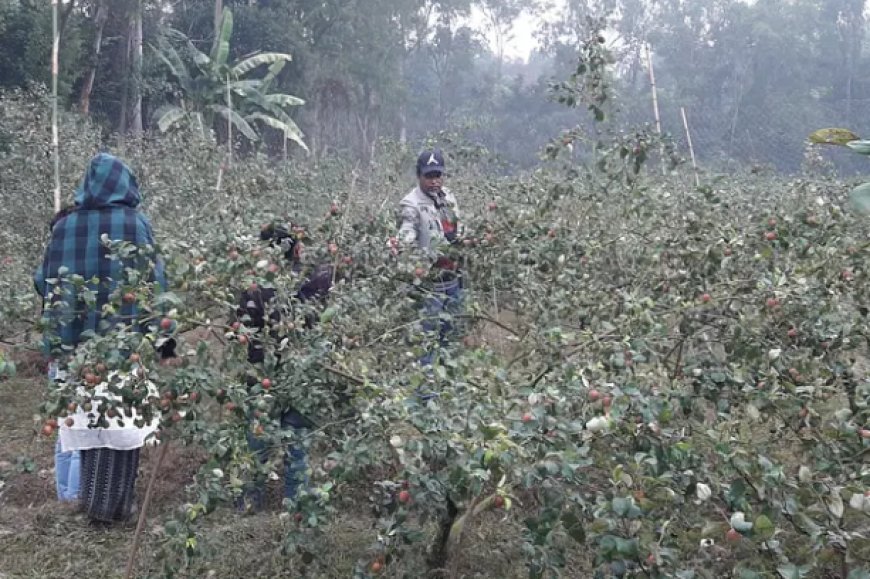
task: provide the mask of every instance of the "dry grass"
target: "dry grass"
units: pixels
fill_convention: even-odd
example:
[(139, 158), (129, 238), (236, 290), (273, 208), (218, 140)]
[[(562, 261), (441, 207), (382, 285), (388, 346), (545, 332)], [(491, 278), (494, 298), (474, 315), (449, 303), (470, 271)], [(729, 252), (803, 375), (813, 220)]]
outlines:
[[(43, 378), (17, 379), (0, 383), (0, 548), (0, 579), (74, 576), (111, 578), (122, 577), (133, 536), (134, 524), (107, 526), (91, 524), (85, 516), (61, 505), (55, 499), (53, 467), (53, 441), (39, 437), (33, 418), (42, 394)], [(296, 577), (327, 578), (352, 577), (354, 564), (371, 559), (369, 549), (375, 540), (375, 519), (368, 507), (364, 485), (342, 489), (336, 508), (340, 514), (325, 530), (313, 563), (304, 567), (299, 557), (282, 555), (281, 542), (287, 530), (280, 516), (280, 485), (276, 483), (271, 489), (266, 511), (246, 517), (227, 509), (209, 516), (205, 525), (204, 557), (184, 576), (193, 577)], [(459, 577), (516, 579), (527, 576), (520, 547), (521, 527), (489, 512), (468, 526), (459, 558)], [(152, 511), (137, 565), (137, 577), (160, 576), (160, 567), (155, 559), (162, 521), (185, 500), (185, 489), (205, 455), (198, 448), (173, 448), (170, 452), (155, 490)], [(427, 577), (422, 546), (407, 551), (404, 559), (389, 562), (383, 577)], [(138, 488), (140, 503), (158, 452), (152, 447), (144, 450)], [(567, 577), (589, 576), (579, 569)], [(26, 472), (21, 466), (25, 460), (33, 464)]]

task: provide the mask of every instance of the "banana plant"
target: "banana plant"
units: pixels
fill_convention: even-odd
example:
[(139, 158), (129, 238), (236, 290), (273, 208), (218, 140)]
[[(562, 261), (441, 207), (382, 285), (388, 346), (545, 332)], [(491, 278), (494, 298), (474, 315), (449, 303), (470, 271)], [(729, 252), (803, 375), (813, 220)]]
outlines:
[[(281, 131), (285, 140), (293, 141), (307, 151), (303, 133), (290, 116), (288, 109), (305, 104), (302, 99), (288, 94), (270, 92), (277, 76), (291, 58), (290, 54), (272, 52), (255, 54), (232, 64), (228, 63), (233, 23), (232, 11), (224, 9), (218, 38), (209, 54), (199, 51), (183, 33), (169, 28), (159, 39), (154, 51), (177, 83), (179, 102), (165, 104), (154, 111), (153, 122), (162, 133), (180, 127), (187, 127), (207, 137), (219, 117), (250, 142), (260, 141), (260, 132), (266, 127)], [(269, 66), (263, 79), (249, 78), (249, 74), (263, 66)], [(180, 45), (185, 50), (179, 51), (174, 44)]]
[[(870, 156), (870, 140), (861, 139), (858, 135), (847, 129), (837, 128), (828, 128), (815, 131), (809, 137), (810, 143), (846, 147), (858, 154)], [(870, 183), (865, 183), (851, 190), (849, 198), (851, 206), (858, 212), (864, 214), (870, 214)]]

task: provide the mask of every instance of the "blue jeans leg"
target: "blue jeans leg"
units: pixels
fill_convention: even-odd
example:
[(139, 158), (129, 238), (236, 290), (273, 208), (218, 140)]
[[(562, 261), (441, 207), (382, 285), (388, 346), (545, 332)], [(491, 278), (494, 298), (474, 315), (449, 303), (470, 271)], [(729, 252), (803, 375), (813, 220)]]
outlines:
[(55, 448), (55, 456), (56, 486), (58, 498), (62, 502), (78, 500), (80, 488), (80, 453), (76, 451), (63, 452), (59, 438), (58, 438)]
[[(425, 298), (421, 313), (424, 318), (421, 324), (422, 329), (429, 341), (427, 350), (419, 359), (420, 365), (424, 367), (433, 365), (437, 349), (433, 342), (436, 338), (440, 347), (446, 347), (456, 339), (458, 333), (457, 329), (459, 325), (454, 318), (462, 313), (464, 305), (464, 296), (461, 284), (457, 283), (441, 291), (434, 291)], [(434, 398), (438, 394), (419, 391), (417, 393), (419, 399), (424, 401)], [(448, 314), (448, 319), (441, 318), (442, 314)]]
[[(236, 507), (243, 511), (248, 503), (253, 509), (258, 510), (262, 508), (264, 496), (263, 481), (255, 480), (246, 484), (242, 497), (237, 501)], [(256, 459), (262, 464), (268, 461), (268, 455), (265, 443), (259, 438), (255, 436), (249, 431), (246, 436), (249, 448), (253, 453)]]
[(430, 366), (434, 361), (435, 353), (434, 349), (430, 344), (437, 334), (440, 342), (441, 324), (440, 315), (444, 310), (444, 294), (432, 293), (425, 298), (423, 304), (422, 313), (423, 319), (421, 324), (423, 332), (426, 338), (428, 347), (426, 352), (419, 360), (421, 366)]
[[(301, 487), (307, 487), (310, 481), (308, 470), (308, 463), (306, 450), (302, 441), (297, 440), (289, 444), (285, 452), (284, 472), (285, 498), (295, 500)], [(306, 419), (299, 413), (294, 410), (290, 410), (282, 415), (281, 427), (294, 429), (297, 435), (305, 435), (307, 424)]]
[[(456, 339), (458, 324), (454, 318), (462, 313), (464, 305), (464, 293), (458, 282), (456, 284), (441, 291), (434, 291), (427, 295), (423, 302), (421, 313), (423, 319), (421, 323), (422, 332), (431, 340), (437, 338), (439, 345), (445, 347)], [(422, 366), (431, 365), (434, 360), (434, 349), (430, 348), (419, 360)], [(448, 314), (449, 319), (441, 319), (442, 314)]]
[(463, 313), (464, 305), (464, 293), (460, 285), (446, 291), (443, 302), (443, 311), (450, 316), (450, 320), (442, 320), (440, 335), (440, 342), (442, 346), (446, 346), (458, 338), (459, 329), (463, 323), (456, 317)]
[[(307, 454), (301, 440), (288, 444), (285, 452), (284, 465), (284, 494), (286, 498), (295, 500), (301, 486), (308, 486), (309, 480)], [(298, 435), (304, 433), (307, 427), (307, 421), (302, 415), (294, 410), (290, 410), (283, 413), (281, 419), (282, 428), (293, 428)], [(268, 449), (263, 441), (249, 432), (247, 436), (249, 447), (261, 463), (268, 462)], [(245, 497), (256, 508), (262, 508), (264, 490), (262, 482), (256, 482), (245, 493)]]

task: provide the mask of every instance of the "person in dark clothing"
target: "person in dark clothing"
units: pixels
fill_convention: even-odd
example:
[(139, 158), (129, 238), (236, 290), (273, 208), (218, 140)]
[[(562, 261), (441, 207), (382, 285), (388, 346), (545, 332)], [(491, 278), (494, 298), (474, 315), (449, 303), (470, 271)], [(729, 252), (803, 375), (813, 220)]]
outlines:
[[(128, 268), (141, 271), (156, 293), (165, 290), (166, 284), (162, 259), (158, 254), (150, 222), (139, 209), (141, 198), (136, 178), (124, 162), (110, 154), (99, 154), (90, 161), (81, 184), (75, 193), (75, 205), (59, 212), (52, 223), (50, 240), (42, 262), (34, 276), (35, 286), (44, 303), (42, 320), (44, 353), (56, 361), (63, 362), (88, 335), (108, 333), (119, 324), (129, 324), (139, 331), (142, 313), (138, 302), (124, 303), (117, 313), (106, 307), (119, 284), (123, 283)], [(80, 490), (78, 500), (91, 519), (109, 522), (129, 517), (134, 501), (140, 448), (113, 449), (110, 435), (98, 446), (79, 446), (64, 439), (69, 430), (63, 425), (60, 431), (61, 452), (81, 451)], [(123, 259), (112, 259), (104, 239), (128, 242), (137, 250)], [(169, 338), (157, 349), (163, 358), (174, 357), (175, 341)], [(73, 275), (83, 279), (92, 299), (84, 299)]]
[(65, 205), (57, 212), (55, 214), (50, 221), (49, 226), (49, 231), (53, 230), (54, 226), (63, 218), (69, 215), (76, 210), (76, 206), (74, 205)]
[[(276, 292), (274, 288), (258, 288), (245, 290), (241, 295), (236, 312), (236, 317), (249, 328), (257, 330), (255, 337), (248, 342), (248, 362), (255, 365), (263, 363), (265, 358), (262, 337), (267, 331), (276, 341), (281, 337), (274, 328), (281, 322), (282, 313), (275, 302)], [(300, 487), (308, 483), (308, 468), (306, 452), (303, 445), (290, 443), (286, 450), (284, 462), (284, 497), (291, 500), (296, 499)], [(330, 265), (320, 265), (315, 268), (298, 289), (294, 297), (301, 303), (324, 302), (332, 286), (334, 268)], [(302, 266), (299, 257), (299, 244), (288, 226), (271, 224), (261, 230), (260, 238), (271, 246), (280, 246), (286, 259), (297, 272)], [(282, 428), (293, 428), (297, 434), (303, 434), (314, 425), (293, 407), (281, 409), (280, 422)], [(262, 483), (257, 483), (255, 488), (246, 492), (239, 507), (244, 509), (246, 501), (256, 508), (262, 507), (263, 494)], [(248, 437), (249, 447), (257, 454), (262, 462), (268, 461), (267, 448), (261, 440), (249, 432)], [(315, 317), (309, 314), (306, 318), (306, 326), (311, 327), (315, 322)], [(249, 386), (258, 383), (255, 376), (247, 376)]]

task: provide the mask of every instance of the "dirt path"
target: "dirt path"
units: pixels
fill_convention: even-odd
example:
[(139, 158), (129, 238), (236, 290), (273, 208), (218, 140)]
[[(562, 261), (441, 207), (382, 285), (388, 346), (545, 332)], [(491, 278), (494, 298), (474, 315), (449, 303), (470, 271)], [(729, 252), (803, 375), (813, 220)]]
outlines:
[[(55, 499), (53, 464), (53, 441), (37, 436), (38, 423), (33, 422), (43, 387), (41, 379), (17, 379), (0, 383), (0, 578), (122, 577), (135, 524), (109, 527), (91, 524), (86, 517), (58, 504)], [(375, 543), (374, 520), (365, 499), (365, 482), (357, 489), (346, 489), (346, 497), (337, 499), (338, 518), (326, 528), (316, 560), (304, 571), (297, 557), (282, 555), (281, 541), (287, 530), (279, 514), (279, 498), (274, 491), (273, 510), (243, 517), (227, 509), (208, 516), (202, 558), (186, 577), (282, 577), (351, 578), (356, 562), (369, 559), (368, 550)], [(518, 578), (527, 576), (519, 545), (521, 529), (489, 514), (468, 530), (462, 560), (462, 577)], [(155, 494), (154, 514), (150, 519), (138, 566), (138, 577), (161, 576), (155, 557), (164, 519), (185, 500), (184, 492), (203, 456), (195, 449), (172, 449)], [(391, 562), (383, 576), (422, 576), (423, 552), (412, 550), (405, 560)], [(150, 447), (144, 451), (138, 493), (144, 496), (144, 486), (158, 452)]]

